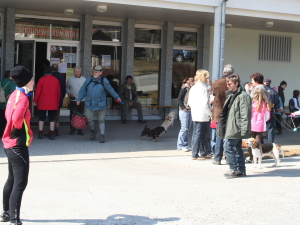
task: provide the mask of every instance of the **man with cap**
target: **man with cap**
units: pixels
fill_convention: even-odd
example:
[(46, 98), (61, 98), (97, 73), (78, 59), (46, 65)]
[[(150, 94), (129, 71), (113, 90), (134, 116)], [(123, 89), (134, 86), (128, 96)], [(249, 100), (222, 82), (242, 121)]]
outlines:
[[(269, 93), (269, 95), (267, 97), (270, 104), (271, 102), (272, 107), (270, 113), (270, 118), (267, 122), (266, 124), (268, 137), (268, 143), (274, 143), (274, 127), (276, 115), (275, 114), (275, 110), (278, 109), (279, 103), (279, 98), (277, 93), (274, 89), (270, 87), (271, 81), (271, 79), (269, 78), (264, 78), (264, 85), (267, 90)], [(262, 141), (263, 143), (263, 140)]]
[(23, 67), (21, 66), (17, 66), (11, 70), (11, 77), (16, 85), (16, 90), (12, 93), (8, 99), (6, 107), (5, 116), (7, 121), (7, 125), (2, 138), (4, 149), (8, 159), (8, 164), (9, 174), (3, 190), (3, 210), (0, 217), (2, 222), (6, 222), (10, 221), (12, 225), (21, 225), (20, 216), (20, 207), (23, 193), (27, 185), (29, 170), (29, 153), (28, 148), (33, 138), (32, 131), (30, 127), (30, 122), (31, 114), (29, 108), (29, 101), (28, 99), (32, 94), (34, 82), (32, 73)]
[(86, 114), (87, 120), (91, 130), (91, 135), (90, 139), (93, 140), (95, 139), (97, 132), (94, 125), (94, 114), (97, 118), (99, 123), (100, 134), (101, 132), (100, 139), (100, 143), (105, 143), (105, 120), (106, 98), (106, 91), (108, 91), (113, 98), (121, 101), (120, 97), (118, 95), (110, 85), (108, 80), (102, 76), (102, 67), (98, 64), (92, 71), (93, 75), (86, 79), (79, 92), (76, 104), (80, 106), (80, 102), (85, 98), (85, 104)]

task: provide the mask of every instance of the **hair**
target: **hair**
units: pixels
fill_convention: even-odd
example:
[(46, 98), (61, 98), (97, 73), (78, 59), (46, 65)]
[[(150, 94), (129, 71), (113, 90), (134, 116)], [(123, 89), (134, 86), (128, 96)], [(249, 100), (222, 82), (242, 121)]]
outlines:
[(233, 81), (231, 82), (238, 83), (240, 86), (240, 79), (239, 75), (235, 74), (232, 74), (227, 77), (226, 78), (226, 82)]
[(51, 71), (58, 72), (58, 65), (56, 64), (52, 64), (51, 69), (53, 70)]
[(271, 109), (271, 105), (268, 100), (266, 95), (262, 89), (260, 88), (256, 88), (254, 91), (252, 101), (257, 101), (257, 102), (256, 106), (255, 111), (258, 112), (258, 110), (264, 101), (267, 105), (267, 110), (270, 111)]
[(286, 81), (281, 81), (280, 86), (285, 85), (287, 85)]
[(73, 69), (75, 70), (76, 69), (80, 69), (78, 70), (82, 71), (81, 67), (77, 66)]
[(293, 97), (298, 97), (300, 92), (299, 90), (294, 90), (293, 93)]
[(52, 68), (50, 66), (46, 66), (44, 72), (44, 74), (48, 74), (52, 73)]
[(223, 73), (226, 74), (230, 75), (234, 73), (234, 67), (230, 64), (228, 64), (224, 66)]
[(10, 78), (10, 70), (6, 70), (8, 71), (5, 71), (4, 78)]
[(263, 84), (264, 76), (260, 73), (256, 72), (250, 75), (250, 79), (252, 79), (253, 78), (255, 82), (257, 82), (259, 84)]
[(133, 77), (131, 75), (127, 75), (125, 79), (127, 82), (128, 79), (132, 79), (133, 81)]
[(197, 69), (196, 74), (194, 77), (194, 82), (200, 81), (202, 83), (206, 83), (206, 80), (205, 79), (209, 77), (209, 72), (206, 70), (198, 70)]
[(186, 84), (189, 79), (195, 79), (192, 77), (187, 77), (182, 81), (182, 85)]

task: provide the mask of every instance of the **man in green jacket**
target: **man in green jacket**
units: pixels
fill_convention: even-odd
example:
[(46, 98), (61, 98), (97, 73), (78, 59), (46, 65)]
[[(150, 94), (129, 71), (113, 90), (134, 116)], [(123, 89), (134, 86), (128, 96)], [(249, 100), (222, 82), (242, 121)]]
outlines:
[[(3, 88), (6, 101), (11, 93), (15, 90), (16, 86), (14, 82), (11, 79), (10, 75), (10, 71), (5, 71), (5, 73), (4, 77), (0, 82), (1, 87)], [(4, 102), (0, 103), (0, 137), (2, 138), (3, 133), (5, 129), (6, 123), (5, 114), (5, 110), (7, 102)]]
[(232, 74), (226, 78), (227, 85), (228, 89), (226, 98), (220, 117), (220, 123), (217, 132), (217, 136), (224, 139), (224, 150), (226, 157), (226, 161), (230, 168), (228, 172), (224, 174), (225, 177), (230, 178), (234, 178), (244, 176), (246, 176), (246, 170), (245, 165), (244, 154), (242, 148), (242, 139), (251, 138), (251, 99), (249, 95), (241, 89), (240, 84), (240, 79), (238, 75)]

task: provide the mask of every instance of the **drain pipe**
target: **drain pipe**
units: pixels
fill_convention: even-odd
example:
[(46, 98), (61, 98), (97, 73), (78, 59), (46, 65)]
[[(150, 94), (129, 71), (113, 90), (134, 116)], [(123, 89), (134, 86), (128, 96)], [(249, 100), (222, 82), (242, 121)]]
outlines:
[(224, 58), (224, 54), (225, 36), (225, 25), (226, 7), (226, 2), (229, 0), (224, 0), (222, 1), (221, 10), (221, 28), (220, 45), (220, 54), (219, 71), (219, 77), (222, 77), (223, 75), (223, 70)]

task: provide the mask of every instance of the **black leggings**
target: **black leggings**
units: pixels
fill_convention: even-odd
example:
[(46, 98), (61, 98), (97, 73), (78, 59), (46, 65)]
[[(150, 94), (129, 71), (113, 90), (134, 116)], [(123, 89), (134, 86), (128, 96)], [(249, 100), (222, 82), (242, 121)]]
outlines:
[(29, 168), (29, 154), (27, 146), (15, 146), (11, 148), (4, 149), (6, 153), (8, 160), (8, 169), (9, 171), (8, 178), (4, 186), (3, 193), (3, 211), (10, 211), (11, 223), (17, 223), (20, 219), (20, 211), (22, 196), (25, 189), (27, 185), (28, 180)]

